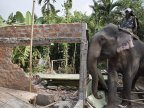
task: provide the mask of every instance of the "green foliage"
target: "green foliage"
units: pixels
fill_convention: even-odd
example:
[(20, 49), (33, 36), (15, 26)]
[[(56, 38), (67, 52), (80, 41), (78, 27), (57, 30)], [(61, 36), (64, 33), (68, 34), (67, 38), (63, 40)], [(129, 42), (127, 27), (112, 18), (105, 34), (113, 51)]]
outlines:
[(117, 7), (121, 6), (122, 4), (120, 0), (119, 1), (107, 0), (98, 0), (100, 1), (93, 0), (93, 5), (90, 6), (90, 7), (93, 11), (91, 18), (94, 22), (96, 30), (99, 30), (100, 29), (106, 24), (114, 22), (114, 18), (115, 20), (117, 16), (116, 15), (117, 11)]
[(63, 43), (63, 57), (65, 60), (66, 61), (65, 66), (65, 70), (69, 69), (67, 68), (68, 66), (68, 61), (69, 57), (68, 54), (68, 50), (69, 48), (68, 43)]
[(15, 47), (13, 50), (12, 58), (12, 62), (17, 64), (21, 67), (26, 71), (27, 71), (27, 69), (29, 66), (29, 58), (30, 46), (17, 46), (19, 47)]
[(70, 10), (72, 7), (72, 0), (66, 0), (68, 1), (64, 2), (64, 8), (65, 12), (66, 20), (67, 23), (71, 22), (70, 17)]
[(34, 68), (33, 66), (33, 71), (34, 75), (36, 73), (43, 73), (47, 71), (47, 68), (44, 66), (36, 66)]
[[(55, 8), (51, 2), (51, 1), (51, 0), (45, 0), (41, 10), (42, 10), (42, 13), (45, 14), (49, 15), (51, 11), (52, 12), (56, 12)], [(43, 0), (38, 0), (38, 4), (40, 4), (41, 5)], [(57, 2), (54, 0), (53, 0), (52, 0), (53, 3)]]
[(4, 25), (4, 18), (3, 20), (2, 16), (0, 16), (0, 26)]
[(28, 10), (26, 13), (25, 19), (23, 15), (20, 11), (17, 11), (16, 14), (11, 13), (8, 18), (6, 22), (6, 23), (10, 25), (15, 24), (19, 24), (17, 25), (23, 24), (30, 25), (32, 21), (32, 17), (30, 12)]
[(16, 23), (16, 17), (15, 14), (14, 16), (12, 12), (9, 16), (7, 22), (6, 20), (7, 24), (11, 24)]
[(82, 12), (78, 11), (74, 11), (74, 15), (72, 15), (70, 16), (71, 20), (71, 22), (75, 22), (84, 23), (89, 23), (89, 15), (88, 17), (85, 13), (83, 14)]
[(19, 11), (17, 11), (16, 14), (16, 23), (24, 23), (25, 20), (22, 13)]
[[(55, 0), (44, 0), (44, 3), (41, 9), (42, 12), (45, 20), (45, 23), (49, 24), (50, 23), (54, 23), (55, 21), (55, 16), (57, 16), (57, 14), (59, 11), (60, 10), (56, 10), (53, 4), (57, 1)], [(41, 5), (43, 0), (38, 0), (38, 4)], [(52, 1), (52, 2), (51, 3), (51, 1)]]
[(36, 19), (35, 24), (44, 24), (45, 22), (45, 21), (44, 17), (40, 17)]
[[(18, 46), (14, 48), (13, 51), (12, 58), (12, 62), (17, 64), (22, 68), (26, 71), (24, 72), (28, 72), (29, 70), (29, 60), (30, 54), (29, 56), (30, 52), (30, 46)], [(37, 66), (38, 62), (39, 59), (45, 56), (42, 56), (44, 53), (46, 57), (47, 51), (41, 52), (40, 53), (40, 49), (43, 47), (37, 48), (39, 47), (33, 47), (33, 53), (32, 51), (33, 59), (32, 57), (33, 63), (32, 64), (35, 69), (33, 70), (34, 73), (36, 68), (37, 69), (41, 69), (40, 70), (36, 70), (39, 71), (41, 70), (42, 66), (41, 68), (41, 66)]]
[(28, 11), (26, 12), (25, 23), (27, 25), (31, 25), (32, 21), (32, 16), (30, 12)]

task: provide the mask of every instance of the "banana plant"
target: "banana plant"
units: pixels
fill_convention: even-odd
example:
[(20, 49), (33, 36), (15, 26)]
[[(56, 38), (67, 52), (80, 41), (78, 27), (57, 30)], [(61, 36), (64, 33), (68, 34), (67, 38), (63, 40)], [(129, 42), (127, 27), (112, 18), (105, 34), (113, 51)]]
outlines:
[(6, 23), (11, 25), (12, 24), (16, 23), (16, 17), (12, 12), (8, 17), (7, 21), (6, 22)]
[(20, 11), (17, 11), (15, 16), (16, 18), (16, 23), (21, 24), (25, 22), (25, 19), (23, 15)]
[(0, 26), (4, 26), (5, 25), (5, 21), (2, 17), (1, 15), (0, 18)]
[(31, 25), (32, 21), (32, 16), (30, 12), (28, 11), (26, 12), (25, 21), (26, 26), (27, 25)]
[(19, 47), (15, 47), (13, 50), (12, 55), (12, 62), (17, 64), (22, 68), (25, 70), (29, 65), (29, 58), (30, 46), (17, 46)]

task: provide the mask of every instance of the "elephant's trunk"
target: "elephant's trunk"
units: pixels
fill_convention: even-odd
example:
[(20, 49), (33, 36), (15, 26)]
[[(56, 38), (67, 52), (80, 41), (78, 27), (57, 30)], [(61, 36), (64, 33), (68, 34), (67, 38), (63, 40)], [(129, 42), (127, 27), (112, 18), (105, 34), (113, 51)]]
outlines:
[(88, 53), (87, 64), (88, 72), (91, 74), (92, 78), (92, 92), (95, 97), (96, 98), (98, 99), (102, 97), (97, 94), (98, 88), (98, 82), (99, 80), (103, 87), (105, 87), (107, 90), (106, 84), (103, 77), (101, 73), (97, 68), (97, 60), (100, 56), (101, 52), (101, 46), (102, 45), (98, 44), (98, 42), (93, 42), (93, 40), (89, 47)]

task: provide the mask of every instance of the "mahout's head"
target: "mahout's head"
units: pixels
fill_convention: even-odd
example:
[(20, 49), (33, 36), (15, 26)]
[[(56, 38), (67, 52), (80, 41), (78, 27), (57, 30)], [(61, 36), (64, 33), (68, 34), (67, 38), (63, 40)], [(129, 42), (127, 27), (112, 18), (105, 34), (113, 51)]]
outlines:
[(128, 9), (125, 9), (124, 13), (126, 18), (128, 18), (132, 16), (134, 16), (133, 11), (131, 8), (126, 8)]

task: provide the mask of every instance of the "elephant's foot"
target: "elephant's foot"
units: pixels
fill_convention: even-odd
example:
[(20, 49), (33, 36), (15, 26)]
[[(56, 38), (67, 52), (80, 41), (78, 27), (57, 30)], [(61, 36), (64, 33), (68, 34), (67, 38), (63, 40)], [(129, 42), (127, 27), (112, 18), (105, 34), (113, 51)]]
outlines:
[(118, 105), (118, 108), (128, 108), (127, 105)]
[(96, 99), (102, 99), (102, 96), (100, 95), (97, 94), (99, 93), (94, 93), (96, 94), (93, 94)]
[(132, 108), (131, 102), (129, 102), (123, 101), (119, 106), (119, 108)]
[[(117, 106), (117, 105), (105, 105), (105, 106), (103, 106), (103, 108), (129, 108), (127, 105), (119, 105)], [(131, 107), (130, 108), (131, 108)]]

